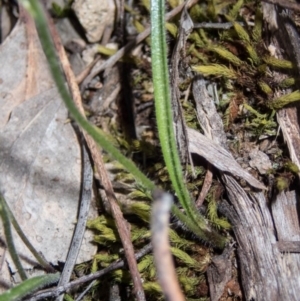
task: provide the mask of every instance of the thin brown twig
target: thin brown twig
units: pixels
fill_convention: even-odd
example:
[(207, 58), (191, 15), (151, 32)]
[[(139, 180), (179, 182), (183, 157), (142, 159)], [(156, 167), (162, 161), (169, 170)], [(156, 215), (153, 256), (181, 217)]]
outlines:
[[(126, 265), (126, 260), (118, 260), (111, 264), (107, 267), (95, 273), (88, 275), (83, 276), (75, 280), (68, 283), (68, 284), (50, 289), (45, 290), (42, 292), (37, 293), (30, 298), (25, 301), (33, 301), (44, 300), (47, 298), (56, 297), (65, 292), (69, 290), (73, 289), (78, 286), (97, 279), (109, 273), (118, 269), (124, 268)], [(135, 254), (135, 259), (138, 260), (140, 259), (152, 250), (152, 245), (148, 244)]]
[(79, 86), (88, 75), (96, 64), (99, 62), (101, 57), (100, 56), (96, 56), (93, 61), (80, 72), (81, 73), (76, 76), (76, 81)]
[(173, 301), (184, 301), (185, 299), (178, 282), (171, 252), (168, 233), (170, 212), (173, 201), (173, 196), (160, 190), (155, 190), (153, 193), (153, 198), (154, 202), (152, 207), (151, 220), (151, 233), (155, 266), (156, 266), (158, 280), (165, 296), (166, 300)]
[(289, 1), (287, 0), (281, 1), (283, 0), (261, 0), (264, 2), (277, 5), (282, 7), (285, 8), (290, 9), (295, 11), (300, 12), (300, 5), (298, 3)]
[[(89, 148), (98, 173), (99, 173), (106, 195), (111, 207), (111, 213), (115, 221), (124, 250), (133, 282), (134, 292), (138, 301), (142, 301), (146, 300), (140, 275), (138, 269), (136, 260), (134, 256), (134, 250), (126, 220), (124, 218), (114, 193), (111, 181), (105, 168), (100, 149), (93, 139), (87, 134), (83, 132), (86, 141)], [(73, 72), (61, 41), (52, 20), (48, 17), (48, 22), (50, 31), (54, 44), (62, 65), (70, 90), (74, 101), (78, 109), (84, 117), (84, 108), (83, 110), (81, 95)]]
[(212, 170), (212, 166), (208, 163), (207, 171), (205, 176), (201, 191), (197, 199), (196, 203), (196, 207), (199, 209), (202, 205), (207, 195), (212, 184), (213, 176)]

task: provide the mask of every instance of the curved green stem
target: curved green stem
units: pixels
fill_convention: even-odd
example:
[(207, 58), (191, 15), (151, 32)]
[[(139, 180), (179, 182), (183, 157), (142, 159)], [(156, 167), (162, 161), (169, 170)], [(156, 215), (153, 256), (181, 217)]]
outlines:
[(164, 159), (173, 186), (179, 200), (186, 213), (187, 218), (176, 208), (177, 217), (180, 213), (181, 219), (185, 219), (186, 226), (198, 236), (207, 241), (208, 237), (217, 239), (216, 243), (220, 246), (224, 246), (224, 238), (210, 230), (203, 217), (198, 212), (194, 203), (191, 199), (188, 191), (185, 185), (181, 164), (178, 152), (174, 133), (172, 112), (170, 92), (169, 81), (169, 76), (167, 60), (167, 50), (165, 27), (165, 4), (164, 0), (151, 0), (151, 53), (154, 91), (156, 118), (161, 146)]
[(21, 278), (23, 281), (27, 279), (27, 277), (22, 265), (19, 257), (15, 248), (15, 247), (11, 230), (10, 220), (9, 217), (9, 213), (7, 210), (5, 201), (2, 195), (0, 193), (0, 214), (3, 224), (4, 231), (8, 250), (15, 266), (19, 273)]
[(30, 294), (35, 292), (39, 289), (51, 284), (58, 282), (60, 276), (59, 272), (55, 274), (50, 274), (41, 276), (37, 276), (29, 279), (16, 286), (11, 289), (0, 295), (0, 301), (14, 301), (23, 300), (24, 297)]
[(166, 48), (167, 48), (166, 42), (164, 22), (165, 10), (164, 8), (165, 4), (163, 0), (152, 0), (151, 5), (151, 46), (152, 66), (155, 104), (156, 118), (161, 146), (164, 159), (172, 184), (181, 203), (187, 214), (196, 225), (200, 222), (203, 224), (204, 220), (196, 211), (193, 205), (188, 192), (185, 186), (181, 163), (177, 149), (173, 126), (173, 122), (169, 84), (169, 79)]
[(7, 204), (5, 199), (4, 198), (0, 196), (2, 203), (0, 202), (1, 205), (5, 207), (5, 211), (11, 223), (15, 229), (17, 233), (27, 247), (34, 256), (38, 262), (46, 271), (51, 272), (55, 271), (55, 270), (38, 252), (30, 242), (22, 230), (14, 216), (12, 212)]

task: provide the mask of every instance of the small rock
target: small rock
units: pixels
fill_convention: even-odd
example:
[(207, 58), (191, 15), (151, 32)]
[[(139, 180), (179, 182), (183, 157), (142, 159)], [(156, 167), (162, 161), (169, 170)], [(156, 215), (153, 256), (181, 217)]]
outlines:
[(257, 149), (253, 150), (249, 153), (249, 157), (252, 159), (249, 162), (249, 164), (252, 168), (257, 169), (260, 174), (263, 175), (267, 173), (272, 167), (271, 161), (267, 155), (261, 151), (260, 151)]
[(115, 8), (114, 1), (108, 0), (75, 0), (72, 6), (75, 13), (86, 32), (86, 36), (89, 42), (93, 43), (95, 42), (99, 42), (104, 32), (108, 28), (113, 27), (115, 12)]

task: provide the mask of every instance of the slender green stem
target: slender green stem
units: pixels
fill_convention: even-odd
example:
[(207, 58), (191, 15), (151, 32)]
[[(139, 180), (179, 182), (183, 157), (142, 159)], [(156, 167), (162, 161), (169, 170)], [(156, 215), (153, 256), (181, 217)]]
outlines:
[(203, 219), (196, 211), (193, 205), (188, 192), (185, 186), (181, 163), (176, 145), (175, 135), (174, 135), (172, 111), (170, 97), (169, 79), (166, 48), (166, 42), (164, 22), (165, 10), (164, 8), (165, 4), (163, 0), (152, 0), (151, 5), (151, 44), (152, 64), (154, 91), (156, 118), (161, 146), (164, 160), (174, 188), (181, 203), (187, 214), (196, 224), (200, 221), (203, 223)]
[(22, 230), (14, 216), (12, 212), (7, 204), (5, 199), (2, 196), (2, 206), (4, 206), (9, 219), (19, 236), (30, 251), (34, 256), (40, 265), (47, 271), (55, 271), (53, 267), (46, 261), (44, 259), (33, 246), (28, 239)]
[(16, 301), (23, 300), (24, 297), (28, 295), (37, 291), (37, 290), (42, 288), (48, 285), (56, 283), (59, 280), (60, 274), (58, 273), (54, 274), (50, 274), (41, 276), (34, 277), (26, 280), (20, 284), (7, 291), (1, 295), (0, 296), (0, 301)]
[(203, 242), (214, 248), (223, 249), (227, 243), (227, 239), (216, 232), (203, 228), (204, 227), (201, 228), (192, 221), (185, 215), (180, 211), (178, 207), (174, 206), (172, 208), (172, 212), (183, 224), (183, 225), (187, 227), (187, 229), (193, 233)]
[(34, 18), (42, 46), (48, 61), (49, 67), (58, 90), (65, 104), (73, 118), (105, 151), (124, 166), (127, 170), (130, 173), (134, 176), (136, 180), (142, 184), (147, 188), (151, 190), (155, 187), (154, 183), (142, 173), (134, 163), (123, 155), (121, 153), (118, 149), (113, 146), (101, 132), (101, 131), (87, 121), (85, 117), (80, 114), (75, 105), (64, 83), (65, 81), (60, 68), (59, 61), (56, 54), (48, 28), (45, 14), (38, 0), (33, 0), (23, 1), (24, 5), (27, 8)]
[(175, 207), (173, 209), (177, 216), (185, 223), (188, 228), (198, 236), (206, 241), (211, 239), (215, 240), (215, 244), (219, 247), (223, 247), (225, 240), (224, 238), (210, 230), (203, 217), (198, 212), (194, 203), (191, 199), (188, 191), (185, 185), (181, 164), (178, 152), (174, 133), (172, 112), (170, 92), (168, 67), (167, 60), (167, 50), (165, 27), (165, 4), (164, 0), (151, 0), (151, 47), (152, 65), (155, 105), (156, 118), (161, 146), (164, 159), (172, 184), (182, 206), (186, 212), (187, 218)]
[(0, 193), (0, 214), (3, 224), (4, 231), (8, 250), (13, 261), (19, 273), (21, 278), (23, 281), (27, 279), (27, 277), (20, 260), (16, 250), (15, 247), (11, 230), (11, 227), (9, 217), (9, 213), (6, 208), (5, 203), (5, 201), (2, 195)]

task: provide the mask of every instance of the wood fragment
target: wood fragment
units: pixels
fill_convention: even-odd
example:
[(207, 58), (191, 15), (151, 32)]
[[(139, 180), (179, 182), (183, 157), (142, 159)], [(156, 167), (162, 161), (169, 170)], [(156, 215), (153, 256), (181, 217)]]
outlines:
[(237, 251), (242, 284), (246, 300), (285, 300), (285, 298), (292, 300), (297, 300), (294, 296), (287, 294), (288, 283), (287, 276), (284, 271), (284, 266), (281, 265), (281, 255), (277, 248), (273, 246), (276, 240), (272, 218), (263, 192), (247, 194), (241, 186), (230, 176), (224, 175), (223, 179), (226, 186), (229, 201), (224, 200), (219, 208), (223, 214), (228, 217), (233, 227), (238, 246)]
[(264, 2), (281, 6), (281, 7), (291, 9), (300, 12), (300, 5), (297, 3), (287, 0), (261, 0)]
[(216, 107), (213, 100), (208, 93), (206, 86), (206, 81), (198, 75), (193, 82), (193, 94), (196, 106), (197, 116), (200, 125), (204, 132), (204, 135), (221, 146), (227, 149), (226, 138), (225, 134), (222, 120), (216, 109)]
[(230, 174), (237, 177), (243, 178), (247, 182), (253, 187), (259, 189), (265, 190), (266, 188), (261, 182), (256, 179), (242, 168), (235, 160), (231, 154), (221, 146), (214, 142), (195, 130), (188, 128), (187, 130), (189, 137), (189, 145), (191, 153), (197, 154), (206, 159), (211, 165), (215, 167), (219, 170), (225, 173)]
[(279, 241), (273, 246), (278, 248), (280, 252), (285, 253), (300, 253), (300, 241)]
[(300, 228), (299, 223), (298, 210), (297, 206), (298, 202), (296, 192), (294, 191), (285, 192), (283, 191), (277, 195), (275, 200), (271, 204), (272, 213), (276, 230), (277, 236), (279, 241), (296, 241), (300, 242)]
[(196, 201), (196, 207), (199, 209), (202, 205), (210, 189), (212, 184), (213, 176), (212, 169), (210, 164), (208, 164), (207, 170), (203, 183), (200, 194), (199, 195)]
[(217, 256), (214, 256), (207, 270), (208, 284), (209, 282), (210, 297), (211, 301), (219, 301), (224, 291), (224, 288), (229, 281), (231, 280), (232, 276), (232, 264), (231, 262), (234, 250), (232, 245), (228, 245), (224, 250), (222, 254)]

